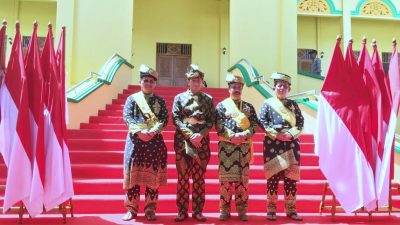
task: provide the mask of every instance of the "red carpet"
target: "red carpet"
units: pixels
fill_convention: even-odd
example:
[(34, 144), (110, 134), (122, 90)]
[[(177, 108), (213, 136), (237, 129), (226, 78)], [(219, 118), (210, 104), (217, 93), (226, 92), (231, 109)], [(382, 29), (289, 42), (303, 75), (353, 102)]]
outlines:
[[(125, 210), (123, 206), (122, 173), (123, 152), (127, 130), (122, 118), (122, 111), (125, 100), (129, 95), (139, 90), (139, 87), (130, 85), (111, 104), (107, 104), (104, 110), (99, 110), (98, 116), (91, 116), (88, 123), (82, 123), (80, 129), (68, 131), (70, 153), (74, 180), (75, 196), (73, 201), (76, 218), (68, 218), (68, 224), (132, 224), (132, 222), (124, 223), (120, 219)], [(331, 217), (326, 214), (319, 216), (318, 212), (323, 186), (325, 179), (318, 166), (318, 159), (314, 154), (313, 135), (302, 135), (301, 140), (301, 181), (298, 185), (298, 210), (306, 218), (303, 223), (320, 224), (332, 224)], [(263, 170), (262, 147), (263, 133), (260, 128), (253, 138), (255, 145), (255, 162), (250, 168), (249, 207), (250, 219), (249, 224), (262, 224), (271, 223), (265, 220), (266, 210), (266, 182)], [(168, 158), (168, 171), (169, 185), (160, 188), (158, 211), (159, 219), (156, 224), (171, 224), (177, 211), (175, 203), (177, 173), (175, 169), (173, 143), (174, 128), (171, 119), (163, 134), (169, 151)], [(219, 188), (217, 166), (217, 137), (214, 128), (211, 134), (211, 144), (212, 156), (206, 174), (206, 204), (204, 212), (211, 217), (207, 224), (220, 223), (217, 219), (218, 213)], [(170, 112), (175, 95), (185, 90), (184, 88), (168, 87), (156, 87), (156, 93), (164, 97)], [(335, 221), (346, 224), (363, 224), (368, 223), (368, 217), (360, 213), (358, 217), (341, 215)], [(40, 218), (28, 219), (23, 220), (25, 224), (48, 224), (61, 223), (61, 219), (45, 215)], [(375, 215), (372, 224), (386, 223), (400, 224), (399, 214), (390, 216)], [(204, 91), (213, 96), (216, 104), (228, 96), (227, 89), (208, 88)], [(16, 224), (16, 215), (0, 215), (0, 224)], [(0, 184), (5, 184), (6, 169), (2, 160), (0, 166)], [(275, 224), (293, 223), (282, 215)], [(233, 217), (230, 221), (222, 224), (243, 224)], [(283, 195), (280, 195), (279, 210), (283, 213)], [(396, 193), (394, 204), (395, 208), (400, 206), (399, 197)], [(4, 191), (0, 191), (0, 204), (3, 204)], [(138, 218), (137, 222), (148, 224), (143, 218)], [(193, 224), (193, 220), (189, 218), (188, 223)], [(326, 204), (330, 204), (330, 195)]]

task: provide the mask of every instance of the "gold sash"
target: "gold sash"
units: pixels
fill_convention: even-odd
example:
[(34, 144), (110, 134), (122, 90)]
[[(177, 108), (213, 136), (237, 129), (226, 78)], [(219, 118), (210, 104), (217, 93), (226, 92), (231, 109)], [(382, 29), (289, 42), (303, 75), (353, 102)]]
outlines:
[[(222, 103), (225, 108), (226, 108), (227, 112), (227, 113), (231, 115), (233, 120), (240, 126), (242, 130), (245, 130), (249, 128), (251, 124), (249, 120), (246, 115), (242, 112), (241, 113), (242, 107), (242, 102), (241, 100), (240, 110), (237, 106), (232, 98), (226, 98)], [(249, 143), (250, 145), (250, 163), (253, 163), (254, 159), (254, 146), (251, 139), (246, 142), (243, 143)], [(230, 140), (223, 137), (219, 137), (221, 141), (230, 142)]]
[(133, 94), (133, 97), (136, 103), (139, 107), (143, 115), (146, 120), (146, 123), (147, 127), (145, 128), (150, 128), (154, 126), (157, 123), (158, 119), (154, 113), (153, 113), (146, 100), (142, 91)]
[[(250, 126), (250, 122), (246, 115), (242, 112), (241, 113), (242, 107), (241, 105), (240, 110), (235, 103), (232, 98), (226, 98), (222, 103), (225, 108), (226, 108), (227, 112), (227, 114), (229, 114), (231, 115), (233, 120), (244, 130), (248, 129)], [(242, 100), (241, 103), (242, 105)]]
[(294, 113), (286, 107), (283, 104), (278, 98), (274, 97), (272, 98), (267, 99), (267, 101), (272, 108), (285, 120), (293, 127), (297, 126), (296, 125), (296, 118)]

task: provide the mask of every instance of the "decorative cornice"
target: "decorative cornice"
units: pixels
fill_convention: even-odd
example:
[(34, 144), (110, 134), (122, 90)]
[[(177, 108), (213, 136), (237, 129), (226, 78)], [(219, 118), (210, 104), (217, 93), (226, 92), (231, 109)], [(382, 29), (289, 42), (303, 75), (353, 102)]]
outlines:
[(298, 7), (297, 8), (297, 12), (299, 13), (320, 14), (338, 14), (342, 14), (342, 11), (336, 9), (334, 3), (330, 0), (297, 0)]
[(383, 17), (392, 18), (400, 18), (400, 14), (398, 13), (394, 4), (389, 0), (361, 0), (358, 4), (355, 11), (352, 11), (352, 15), (357, 16)]
[(329, 6), (326, 2), (325, 0), (302, 0), (298, 6), (298, 12), (317, 13), (324, 13), (329, 14), (330, 12)]
[(374, 1), (370, 1), (364, 4), (361, 9), (360, 12), (361, 15), (376, 16), (384, 16), (391, 17), (392, 15), (390, 8), (386, 4), (382, 2), (377, 0), (372, 0)]

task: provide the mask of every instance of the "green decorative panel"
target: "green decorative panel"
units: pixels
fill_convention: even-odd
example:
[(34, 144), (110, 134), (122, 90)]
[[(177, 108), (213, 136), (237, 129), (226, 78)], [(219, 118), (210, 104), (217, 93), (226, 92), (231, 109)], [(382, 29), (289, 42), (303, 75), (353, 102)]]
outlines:
[(301, 75), (317, 79), (324, 80), (325, 78), (325, 77), (315, 74), (307, 72), (302, 70), (298, 70), (298, 74)]
[(93, 72), (90, 73), (89, 77), (84, 80), (71, 88), (67, 92), (67, 98), (69, 102), (79, 102), (86, 97), (92, 93), (97, 89), (103, 85), (106, 84), (110, 85), (118, 69), (124, 64), (133, 69), (133, 65), (128, 62), (118, 54), (114, 54), (103, 66), (98, 74)]

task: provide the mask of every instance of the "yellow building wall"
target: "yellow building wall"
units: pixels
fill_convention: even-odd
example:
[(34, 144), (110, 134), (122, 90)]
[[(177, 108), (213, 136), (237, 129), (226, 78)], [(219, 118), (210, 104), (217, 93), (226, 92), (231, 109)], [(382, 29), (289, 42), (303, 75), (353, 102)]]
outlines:
[(356, 50), (361, 50), (362, 37), (365, 35), (367, 38), (367, 46), (371, 55), (372, 53), (372, 49), (371, 45), (372, 39), (377, 39), (378, 50), (381, 52), (393, 52), (392, 41), (393, 36), (398, 40), (400, 40), (400, 31), (399, 27), (400, 21), (377, 20), (367, 19), (360, 19), (352, 18), (352, 35), (354, 40), (353, 49)]
[(73, 23), (73, 29), (67, 29), (67, 39), (72, 37), (73, 41), (72, 46), (68, 46), (72, 58), (71, 69), (71, 75), (70, 86), (88, 77), (90, 72), (98, 72), (107, 59), (116, 52), (129, 61), (131, 57), (132, 41), (133, 13), (133, 0), (106, 1), (90, 0), (74, 0), (74, 5), (68, 2), (72, 0), (58, 0), (69, 6), (73, 6), (73, 19), (66, 20)]
[[(156, 65), (156, 43), (179, 43), (192, 45), (192, 63), (199, 64), (200, 69), (205, 73), (205, 78), (209, 87), (219, 87), (220, 77), (220, 57), (221, 53), (220, 36), (220, 7), (221, 1), (211, 0), (169, 0), (165, 1), (153, 0), (135, 0), (134, 21), (133, 54), (132, 59), (133, 65), (147, 64), (154, 68)], [(138, 72), (134, 69), (134, 83), (138, 82)]]
[[(38, 23), (38, 37), (45, 37), (47, 34), (47, 26), (48, 22), (52, 22), (53, 26), (53, 30), (56, 26), (56, 11), (57, 3), (54, 1), (49, 1), (39, 2), (31, 1), (9, 0), (0, 0), (0, 20), (6, 19), (8, 25), (6, 33), (8, 37), (14, 38), (15, 34), (15, 22), (18, 20), (20, 23), (20, 30), (22, 36), (31, 36), (33, 29), (33, 22), (36, 20)], [(8, 60), (10, 54), (11, 46), (9, 42), (7, 42), (7, 49), (6, 56)]]
[[(18, 18), (20, 22), (21, 26), (21, 34), (24, 36), (31, 36), (33, 29), (33, 22), (36, 20), (38, 23), (38, 37), (46, 37), (48, 29), (48, 23), (51, 22), (53, 29), (53, 34), (56, 33), (56, 14), (57, 2), (41, 2), (21, 1), (19, 4), (19, 9)], [(58, 41), (55, 42), (58, 43)]]
[(75, 17), (74, 19), (75, 0), (57, 0), (57, 25), (55, 30), (58, 31), (54, 34), (55, 40), (59, 41), (61, 33), (62, 26), (66, 26), (65, 53), (65, 60), (66, 80), (67, 87), (71, 87), (72, 76), (74, 75), (72, 72), (73, 46), (74, 41), (73, 37), (74, 25)]
[(278, 71), (293, 75), (293, 88), (297, 89), (297, 16), (296, 12), (297, 8), (296, 1), (286, 0), (273, 0), (269, 1), (259, 0), (253, 0), (249, 5), (249, 1), (231, 0), (230, 5), (230, 61), (232, 65), (243, 57), (251, 62), (255, 68), (257, 68), (261, 74), (265, 74), (269, 77), (272, 72)]
[(19, 0), (0, 0), (0, 18), (1, 22), (4, 18), (8, 23), (10, 28), (10, 24), (14, 24), (18, 17)]
[(316, 49), (317, 47), (317, 21), (316, 23), (317, 19), (316, 17), (306, 16), (299, 16), (297, 20), (297, 38), (298, 48), (305, 49)]
[[(220, 1), (220, 32), (219, 30), (220, 36), (220, 49), (218, 49), (220, 52), (220, 76), (219, 87), (226, 87), (226, 83), (225, 78), (227, 71), (227, 69), (231, 67), (230, 56), (229, 58), (230, 46), (230, 36), (229, 25), (230, 21), (229, 10), (229, 0), (224, 0)], [(222, 49), (226, 49), (225, 55), (224, 53), (223, 55)]]
[(400, 119), (400, 115), (398, 115), (398, 119), (396, 129), (395, 133), (396, 131), (396, 134), (400, 134), (400, 121), (399, 123)]

